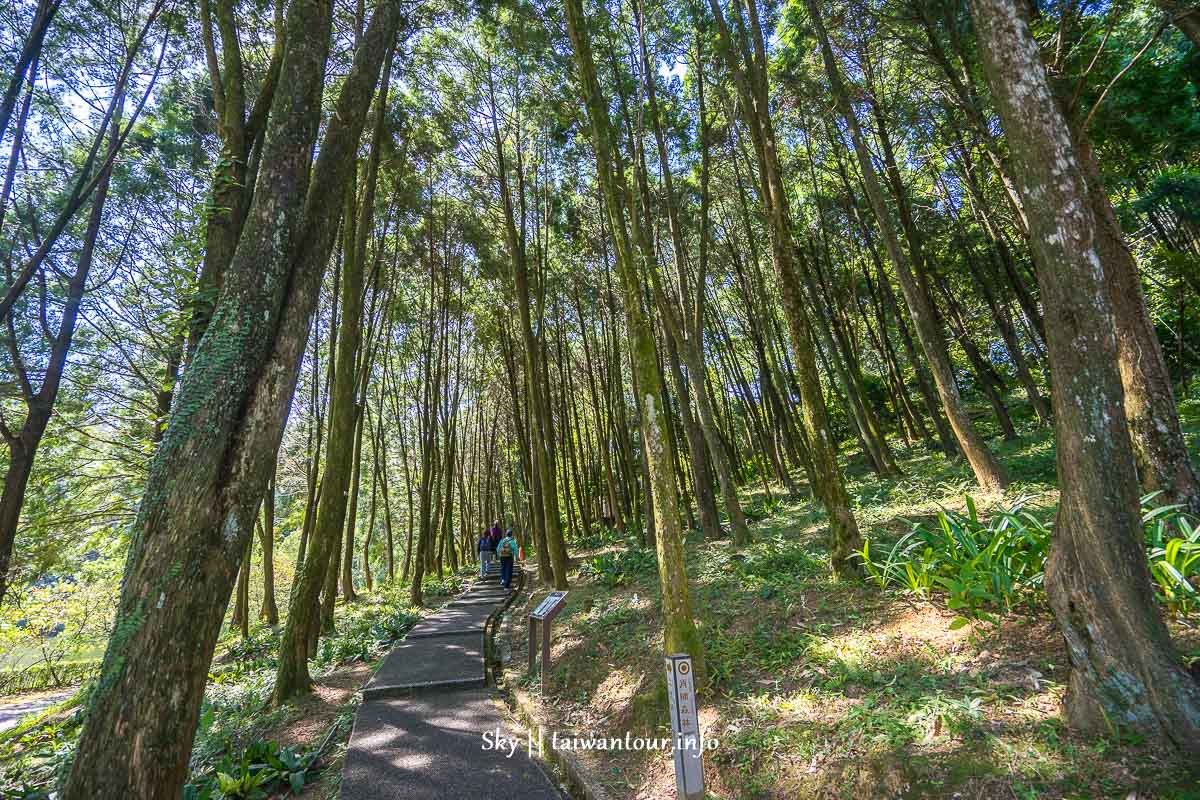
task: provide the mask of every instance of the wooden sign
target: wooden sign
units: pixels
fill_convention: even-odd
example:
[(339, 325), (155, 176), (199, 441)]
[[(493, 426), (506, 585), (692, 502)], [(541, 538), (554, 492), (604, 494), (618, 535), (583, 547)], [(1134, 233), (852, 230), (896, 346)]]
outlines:
[(556, 615), (565, 602), (567, 592), (563, 591), (557, 591), (549, 594), (535, 609), (530, 615), (537, 619), (542, 620), (548, 617)]
[(567, 591), (556, 591), (551, 593), (529, 614), (528, 623), (529, 631), (528, 654), (528, 672), (532, 675), (535, 668), (538, 645), (539, 621), (540, 625), (542, 658), (541, 659), (541, 670), (543, 685), (545, 687), (546, 677), (550, 664), (550, 636), (552, 621), (564, 607)]
[(680, 800), (701, 800), (704, 796), (704, 786), (702, 764), (702, 749), (697, 712), (694, 675), (690, 655), (669, 655), (665, 660), (668, 685), (668, 696), (674, 742), (674, 757), (677, 791)]

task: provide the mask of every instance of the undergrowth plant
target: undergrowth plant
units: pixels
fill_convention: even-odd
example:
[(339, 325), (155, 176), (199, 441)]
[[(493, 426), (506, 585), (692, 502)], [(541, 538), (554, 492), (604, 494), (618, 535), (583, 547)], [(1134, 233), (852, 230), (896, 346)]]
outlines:
[(580, 574), (595, 576), (598, 581), (610, 589), (625, 585), (637, 578), (653, 574), (657, 567), (655, 552), (647, 548), (629, 548), (631, 549), (605, 552), (588, 559), (580, 568)]
[[(935, 594), (945, 595), (947, 606), (959, 614), (951, 627), (960, 627), (972, 619), (995, 620), (994, 614), (1042, 603), (1046, 562), (1052, 537), (1052, 522), (1028, 510), (1029, 497), (1022, 497), (986, 521), (981, 520), (972, 497), (966, 496), (966, 514), (945, 509), (938, 512), (936, 526), (920, 522), (890, 546), (866, 538), (858, 556), (868, 576), (881, 588), (898, 588), (927, 599)], [(1197, 609), (1197, 586), (1200, 582), (1200, 527), (1177, 506), (1153, 506), (1157, 493), (1142, 497), (1143, 519), (1149, 563), (1157, 595), (1172, 614), (1188, 615)]]
[(1157, 595), (1170, 611), (1183, 616), (1189, 615), (1196, 610), (1200, 597), (1197, 592), (1197, 586), (1200, 582), (1200, 524), (1181, 511), (1182, 507), (1177, 505), (1150, 507), (1149, 503), (1159, 494), (1155, 493), (1143, 498), (1143, 520), (1151, 574), (1155, 582)]

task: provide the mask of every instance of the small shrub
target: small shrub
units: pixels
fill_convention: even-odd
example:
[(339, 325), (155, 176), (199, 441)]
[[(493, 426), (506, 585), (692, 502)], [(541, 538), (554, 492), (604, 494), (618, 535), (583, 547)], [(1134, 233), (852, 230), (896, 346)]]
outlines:
[(1157, 595), (1171, 612), (1186, 616), (1195, 611), (1200, 601), (1196, 586), (1200, 585), (1200, 525), (1181, 511), (1181, 506), (1148, 507), (1156, 493), (1143, 498), (1143, 520), (1151, 574), (1154, 580)]
[(18, 670), (0, 671), (0, 696), (73, 686), (87, 681), (99, 672), (100, 659), (89, 659), (84, 661), (46, 662), (37, 664)]
[(936, 530), (920, 523), (883, 553), (879, 561), (872, 555), (870, 540), (865, 541), (859, 556), (869, 576), (881, 587), (898, 586), (925, 598), (938, 590), (947, 596), (947, 605), (962, 615), (962, 623), (968, 618), (988, 618), (987, 608), (1007, 611), (1021, 604), (1031, 602), (1044, 580), (1044, 566), (1050, 543), (1050, 525), (1023, 508), (1026, 500), (1019, 500), (1009, 509), (995, 515), (986, 524), (979, 519), (974, 501), (967, 497), (967, 514), (944, 510), (938, 513)]
[(297, 794), (304, 788), (309, 765), (299, 749), (279, 746), (276, 742), (255, 741), (237, 756), (226, 756), (216, 766), (213, 773), (186, 785), (183, 794), (184, 800), (264, 800), (281, 791)]
[(456, 595), (463, 591), (466, 580), (464, 574), (456, 573), (440, 577), (426, 576), (422, 582), (422, 588), (424, 593), (431, 596)]

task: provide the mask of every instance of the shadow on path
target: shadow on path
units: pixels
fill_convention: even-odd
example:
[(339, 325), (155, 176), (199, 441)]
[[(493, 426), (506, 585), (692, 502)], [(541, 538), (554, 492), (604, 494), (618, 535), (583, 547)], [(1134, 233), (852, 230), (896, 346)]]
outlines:
[(509, 729), (495, 692), (486, 686), (486, 641), (491, 620), (503, 610), (515, 593), (500, 588), (495, 572), (478, 581), (457, 600), (419, 624), (385, 658), (381, 667), (364, 689), (344, 764), (340, 800), (508, 800), (563, 800), (560, 792), (532, 758), (525, 736)]

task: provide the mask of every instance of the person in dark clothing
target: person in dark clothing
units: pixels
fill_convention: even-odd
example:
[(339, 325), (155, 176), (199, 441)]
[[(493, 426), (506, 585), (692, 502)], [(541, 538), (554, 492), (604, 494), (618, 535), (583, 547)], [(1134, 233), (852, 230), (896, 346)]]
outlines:
[(500, 561), (501, 571), (501, 584), (506, 588), (511, 588), (513, 574), (514, 562), (520, 548), (510, 528), (501, 540), (496, 551)]
[(495, 551), (503, 537), (503, 534), (500, 521), (493, 521), (492, 527), (488, 529), (487, 534), (491, 540), (492, 544), (492, 550)]
[(480, 570), (480, 577), (484, 577), (491, 565), (494, 559), (496, 544), (486, 530), (480, 537), (478, 543), (478, 547)]

